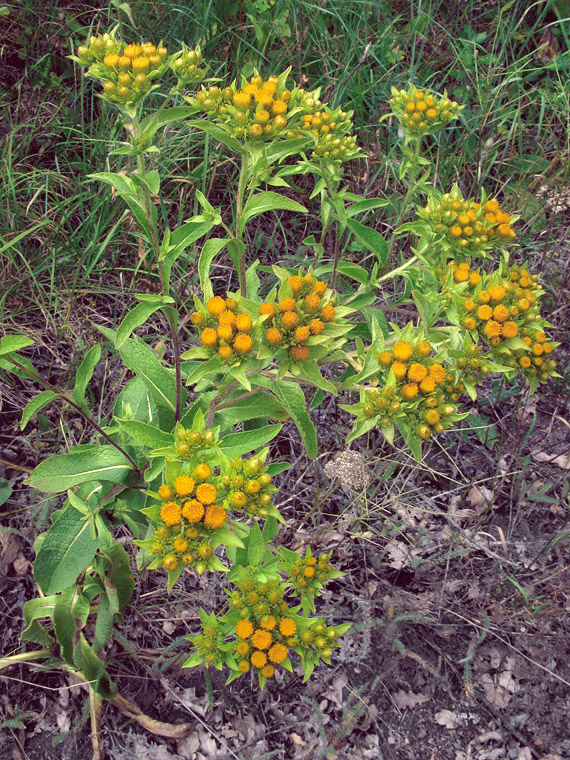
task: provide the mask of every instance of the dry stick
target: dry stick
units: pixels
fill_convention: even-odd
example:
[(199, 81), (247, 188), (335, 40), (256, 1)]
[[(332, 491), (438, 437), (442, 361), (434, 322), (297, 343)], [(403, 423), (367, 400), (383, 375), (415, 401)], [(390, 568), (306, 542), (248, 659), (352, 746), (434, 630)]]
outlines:
[(130, 462), (140, 478), (141, 472), (136, 463), (128, 453), (105, 432), (74, 400), (47, 381), (42, 378), (14, 359), (8, 354), (5, 358), (18, 368), (23, 370), (37, 382), (60, 397), (76, 410), (84, 420), (96, 430), (105, 440), (122, 453), (125, 458)]

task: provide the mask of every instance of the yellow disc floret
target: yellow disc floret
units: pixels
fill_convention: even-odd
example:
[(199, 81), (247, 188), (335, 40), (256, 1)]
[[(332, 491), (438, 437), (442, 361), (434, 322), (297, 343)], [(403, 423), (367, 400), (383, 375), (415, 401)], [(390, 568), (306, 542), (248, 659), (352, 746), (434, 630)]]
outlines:
[(170, 525), (180, 524), (182, 511), (180, 506), (175, 502), (166, 502), (161, 509), (160, 516), (161, 520), (167, 525), (172, 526)]
[(196, 492), (195, 496), (198, 501), (205, 505), (213, 504), (216, 498), (217, 493), (216, 488), (212, 484), (206, 483), (202, 483), (196, 488)]
[(195, 484), (194, 480), (190, 477), (186, 475), (182, 475), (175, 479), (173, 486), (175, 490), (178, 495), (183, 497), (191, 495), (194, 489)]

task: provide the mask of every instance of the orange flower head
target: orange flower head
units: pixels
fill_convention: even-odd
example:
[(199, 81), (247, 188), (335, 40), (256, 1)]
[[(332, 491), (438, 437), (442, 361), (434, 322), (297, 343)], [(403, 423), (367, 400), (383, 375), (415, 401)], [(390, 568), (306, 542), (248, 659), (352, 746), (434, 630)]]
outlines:
[(231, 341), (233, 337), (233, 327), (230, 325), (220, 325), (217, 330), (218, 338), (227, 342)]
[(226, 361), (232, 358), (233, 352), (231, 346), (225, 345), (220, 347), (218, 350), (218, 354), (222, 360)]
[(195, 484), (193, 479), (186, 475), (180, 475), (174, 482), (174, 489), (178, 495), (183, 497), (191, 495), (194, 489)]
[(287, 636), (292, 636), (296, 632), (297, 628), (295, 621), (289, 618), (283, 618), (279, 624), (279, 629), (282, 635)]
[(264, 630), (270, 631), (274, 629), (277, 623), (275, 617), (271, 615), (267, 615), (261, 619), (260, 624), (261, 628), (266, 629)]
[(285, 328), (289, 330), (295, 329), (298, 324), (299, 319), (297, 314), (293, 311), (288, 311), (283, 314), (282, 319), (282, 323)]
[(497, 302), (502, 301), (506, 294), (505, 288), (501, 285), (493, 285), (488, 288), (489, 293), (491, 301)]
[(317, 294), (320, 298), (321, 297), (326, 293), (328, 287), (326, 282), (322, 281), (318, 281), (314, 283), (313, 288), (313, 292)]
[(301, 326), (296, 329), (295, 334), (295, 340), (300, 343), (307, 341), (310, 336), (310, 331), (309, 327), (305, 326)]
[(481, 275), (477, 272), (471, 272), (469, 276), (469, 281), (470, 285), (474, 287), (479, 283), (481, 279)]
[(491, 319), (486, 323), (483, 331), (485, 335), (489, 338), (495, 338), (500, 336), (502, 331), (501, 324)]
[(237, 352), (241, 354), (245, 354), (249, 352), (253, 346), (253, 342), (250, 336), (245, 333), (239, 333), (234, 342), (234, 348)]
[(205, 526), (211, 529), (221, 528), (225, 523), (227, 519), (227, 514), (226, 510), (219, 506), (214, 504), (207, 507), (205, 511), (204, 522)]
[(310, 293), (304, 300), (304, 305), (306, 310), (310, 312), (315, 312), (319, 309), (321, 301), (320, 297), (315, 293)]
[(243, 660), (239, 662), (238, 667), (240, 671), (240, 672), (245, 673), (249, 672), (251, 668), (250, 664), (247, 660)]
[(207, 310), (210, 314), (214, 316), (218, 316), (226, 310), (226, 304), (225, 299), (218, 296), (216, 296), (209, 299), (206, 305)]
[(408, 383), (403, 386), (401, 390), (401, 394), (405, 399), (410, 400), (416, 396), (418, 392), (418, 385), (415, 383)]
[(196, 326), (200, 326), (204, 321), (204, 315), (200, 312), (193, 312), (190, 317), (191, 322)]
[(217, 493), (216, 488), (212, 484), (206, 483), (201, 483), (196, 489), (196, 499), (204, 505), (208, 505), (213, 504), (216, 498)]
[(487, 320), (491, 318), (493, 311), (489, 305), (485, 304), (478, 307), (477, 311), (477, 315), (479, 319), (483, 320)]
[(261, 651), (255, 651), (251, 657), (251, 664), (255, 667), (259, 669), (263, 668), (267, 662), (267, 657), (265, 653)]
[(262, 629), (257, 629), (253, 634), (251, 639), (254, 646), (258, 649), (267, 649), (271, 645), (272, 641), (272, 636), (270, 632)]
[(405, 362), (411, 358), (413, 354), (413, 347), (408, 342), (402, 341), (398, 341), (394, 346), (392, 352), (395, 359), (401, 362)]
[(226, 299), (226, 308), (231, 311), (235, 311), (236, 310), (238, 306), (238, 302), (233, 298), (230, 297)]
[(296, 307), (296, 302), (294, 298), (286, 298), (279, 303), (279, 308), (282, 313), (287, 312), (293, 312)]
[(519, 363), (522, 368), (529, 368), (531, 365), (531, 361), (530, 357), (526, 356), (524, 356), (520, 358)]
[(266, 339), (269, 344), (274, 345), (278, 345), (282, 340), (282, 336), (278, 329), (274, 328), (269, 328), (266, 335)]
[(311, 334), (316, 336), (322, 334), (324, 330), (324, 323), (319, 319), (312, 319), (309, 325), (309, 329)]
[(421, 392), (425, 394), (431, 393), (435, 390), (436, 384), (434, 378), (428, 375), (429, 376), (425, 378), (421, 382), (419, 386)]
[(433, 379), (436, 384), (440, 384), (445, 380), (446, 374), (444, 367), (438, 363), (433, 363), (429, 368), (429, 377)]
[(382, 351), (384, 352), (381, 352), (378, 358), (378, 363), (386, 367), (390, 366), (392, 362), (392, 358), (391, 354), (387, 351)]
[(181, 507), (175, 502), (168, 502), (161, 507), (160, 518), (168, 526), (179, 524), (181, 520)]
[(334, 319), (336, 313), (335, 308), (330, 304), (328, 304), (322, 308), (320, 314), (320, 319), (324, 322), (328, 323)]
[(213, 347), (217, 344), (218, 336), (217, 332), (214, 328), (210, 327), (206, 327), (201, 334), (201, 340), (203, 344), (207, 347)]
[(296, 276), (290, 276), (288, 279), (289, 284), (293, 293), (297, 293), (303, 286), (303, 281), (300, 276), (294, 275)]
[(188, 543), (185, 539), (181, 538), (176, 538), (173, 543), (173, 546), (176, 551), (181, 552), (185, 552), (187, 548), (188, 544)]
[(402, 380), (405, 376), (407, 371), (407, 367), (402, 361), (397, 361), (392, 364), (391, 369), (395, 376), (397, 380)]
[(193, 473), (195, 480), (199, 481), (203, 481), (208, 479), (212, 473), (212, 469), (207, 463), (203, 462), (197, 465)]
[(503, 324), (502, 334), (504, 338), (512, 338), (518, 336), (518, 328), (517, 324), (513, 321), (508, 321)]
[(266, 315), (274, 316), (275, 312), (275, 308), (274, 304), (268, 303), (264, 303), (260, 305), (259, 312), (261, 316)]
[(419, 363), (412, 363), (408, 370), (408, 377), (411, 381), (416, 382), (420, 382), (427, 376), (428, 372), (427, 368), (423, 365)]
[(281, 644), (274, 644), (269, 650), (269, 659), (273, 662), (278, 664), (283, 662), (287, 656), (287, 648)]
[(223, 311), (218, 315), (218, 321), (220, 325), (229, 325), (231, 326), (235, 324), (236, 320), (236, 315), (231, 311), (227, 309)]
[(204, 506), (200, 502), (194, 499), (185, 503), (182, 509), (182, 515), (188, 522), (193, 523), (198, 523), (202, 518), (204, 514)]
[(503, 304), (499, 304), (494, 307), (492, 314), (494, 320), (501, 323), (505, 322), (509, 317), (509, 311), (507, 307)]
[(235, 324), (239, 332), (249, 332), (252, 328), (252, 319), (250, 315), (245, 313), (239, 313), (236, 318)]
[(236, 644), (236, 653), (243, 657), (248, 655), (250, 650), (250, 646), (248, 642), (246, 641), (242, 641)]
[(268, 678), (272, 677), (275, 673), (275, 667), (272, 665), (268, 663), (261, 669), (261, 673), (264, 677)]
[(464, 309), (468, 312), (470, 312), (474, 310), (476, 306), (475, 302), (471, 299), (466, 299), (464, 303)]
[(167, 571), (171, 572), (175, 570), (178, 566), (178, 562), (177, 558), (173, 555), (167, 555), (163, 561), (163, 566)]
[(168, 500), (172, 498), (174, 494), (172, 489), (166, 484), (164, 484), (159, 487), (158, 492), (159, 497), (164, 500)]
[(303, 361), (307, 359), (309, 355), (309, 347), (305, 345), (293, 345), (290, 350), (290, 355), (294, 361)]
[(236, 625), (236, 635), (243, 639), (247, 639), (253, 634), (254, 630), (252, 623), (248, 620), (239, 620)]

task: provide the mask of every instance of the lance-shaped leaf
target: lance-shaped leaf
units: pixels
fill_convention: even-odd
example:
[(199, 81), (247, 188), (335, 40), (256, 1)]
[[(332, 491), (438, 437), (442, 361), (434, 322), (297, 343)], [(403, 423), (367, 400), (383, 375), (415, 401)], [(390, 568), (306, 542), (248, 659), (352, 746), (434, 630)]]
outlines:
[(299, 203), (287, 197), (275, 192), (269, 191), (264, 191), (251, 196), (245, 206), (240, 221), (240, 232), (242, 232), (246, 222), (250, 219), (262, 213), (272, 210), (288, 210), (303, 213), (307, 213), (307, 209)]
[(101, 346), (97, 343), (88, 351), (81, 363), (77, 371), (73, 393), (73, 399), (77, 404), (82, 405), (85, 397), (85, 392), (93, 374), (95, 368), (101, 357)]
[(33, 416), (55, 399), (60, 397), (60, 394), (50, 390), (46, 390), (34, 397), (24, 408), (20, 425), (20, 429), (23, 431)]
[(133, 470), (133, 466), (118, 449), (109, 445), (78, 445), (65, 454), (52, 456), (37, 466), (28, 478), (27, 485), (42, 491), (55, 493), (62, 492), (76, 485), (93, 480), (101, 480), (119, 483), (124, 482), (129, 472)]

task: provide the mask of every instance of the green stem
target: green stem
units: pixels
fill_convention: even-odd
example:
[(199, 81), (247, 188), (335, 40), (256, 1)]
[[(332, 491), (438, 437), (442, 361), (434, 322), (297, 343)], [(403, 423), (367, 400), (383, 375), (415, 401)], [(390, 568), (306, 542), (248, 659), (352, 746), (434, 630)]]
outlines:
[[(176, 385), (175, 422), (179, 422), (181, 415), (181, 372), (180, 349), (178, 334), (178, 315), (176, 309), (166, 305), (162, 310), (166, 317), (169, 326), (174, 357)], [(150, 191), (144, 184), (142, 188), (144, 207), (144, 212), (149, 226), (153, 251), (158, 265), (163, 295), (169, 295), (170, 285), (164, 271), (163, 263), (160, 259), (161, 253), (157, 227), (152, 215)], [(142, 178), (145, 174), (144, 157), (140, 151), (137, 155), (137, 169)], [(140, 137), (140, 126), (137, 118), (132, 118), (133, 136), (135, 140)]]
[(39, 376), (37, 373), (33, 372), (9, 355), (4, 357), (15, 366), (27, 373), (27, 375), (47, 389), (55, 393), (79, 413), (81, 417), (99, 433), (104, 439), (118, 450), (130, 462), (140, 478), (142, 473), (133, 458), (117, 443), (81, 408), (72, 398), (50, 383)]
[[(244, 197), (248, 176), (248, 168), (247, 153), (241, 157), (240, 172), (237, 191), (236, 203), (235, 238), (241, 243), (243, 238), (242, 219), (244, 203)], [(247, 297), (246, 280), (246, 273), (245, 250), (242, 251), (242, 246), (237, 245), (238, 269), (238, 278), (241, 297)]]
[[(414, 155), (416, 160), (412, 164), (409, 177), (408, 188), (401, 210), (394, 226), (394, 230), (398, 229), (402, 222), (413, 194), (416, 188), (416, 180), (419, 173), (420, 166), (417, 160), (420, 156), (421, 148), (421, 137), (414, 139)], [(396, 241), (396, 237), (394, 233), (388, 252), (384, 266), (381, 273), (384, 274), (384, 272), (389, 265)]]
[(4, 657), (0, 659), (0, 670), (15, 664), (25, 662), (29, 662), (42, 659), (47, 659), (53, 656), (53, 654), (50, 648), (44, 648), (42, 649), (29, 652), (25, 652), (18, 654)]

